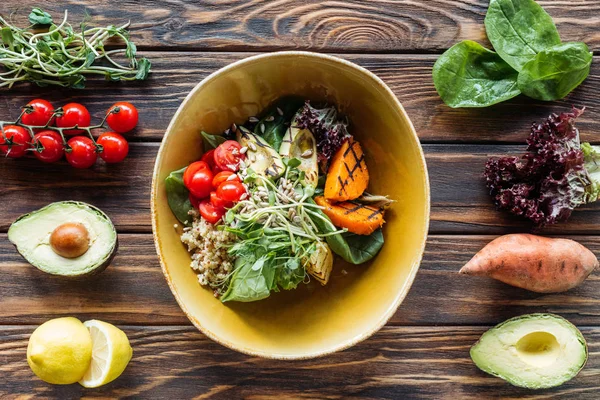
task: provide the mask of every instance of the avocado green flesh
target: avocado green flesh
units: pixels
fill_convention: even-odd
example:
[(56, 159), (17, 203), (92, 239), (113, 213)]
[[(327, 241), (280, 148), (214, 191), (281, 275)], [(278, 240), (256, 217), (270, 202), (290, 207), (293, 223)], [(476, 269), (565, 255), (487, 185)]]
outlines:
[(248, 167), (258, 174), (271, 178), (276, 178), (280, 176), (285, 169), (281, 156), (262, 138), (254, 134), (243, 127), (239, 127), (236, 136), (237, 141), (244, 147), (248, 147), (247, 153), (248, 159)]
[(283, 157), (300, 159), (301, 163), (297, 168), (305, 172), (305, 181), (315, 187), (318, 185), (318, 164), (316, 142), (314, 136), (310, 130), (306, 129), (299, 129), (293, 124), (287, 131), (283, 139), (279, 152)]
[(560, 385), (576, 376), (586, 363), (588, 354), (586, 342), (583, 336), (577, 328), (565, 319), (551, 314), (531, 314), (511, 319), (487, 331), (471, 349), (470, 354), (476, 365), (482, 370), (488, 373), (501, 378), (516, 386), (534, 389), (550, 388)]
[[(117, 236), (115, 228), (109, 218), (99, 210), (87, 204), (78, 202), (60, 202), (51, 204), (41, 209), (22, 216), (13, 223), (8, 232), (8, 239), (16, 246), (18, 251), (30, 264), (47, 273), (65, 276), (76, 276), (88, 274), (99, 268), (104, 267), (114, 253), (117, 243)], [(67, 222), (80, 223), (84, 225), (88, 231), (90, 242), (89, 250), (77, 258), (65, 258), (55, 253), (50, 244), (50, 236), (55, 228)]]

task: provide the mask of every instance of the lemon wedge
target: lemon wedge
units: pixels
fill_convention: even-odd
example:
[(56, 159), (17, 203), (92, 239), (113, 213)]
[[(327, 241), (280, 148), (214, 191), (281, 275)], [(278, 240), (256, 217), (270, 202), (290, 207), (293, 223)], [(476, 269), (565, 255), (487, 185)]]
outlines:
[(101, 386), (114, 380), (120, 376), (125, 369), (131, 359), (133, 352), (126, 334), (121, 330), (113, 325), (108, 323), (96, 320), (89, 320), (83, 324), (90, 332), (92, 344), (92, 359), (89, 367), (79, 382), (83, 386), (87, 388), (93, 388)]
[(88, 368), (92, 357), (92, 341), (87, 329), (78, 319), (71, 317), (66, 317), (49, 320), (38, 327), (30, 337), (27, 350), (27, 360), (31, 369), (38, 377), (46, 382), (54, 384), (71, 384), (80, 380)]

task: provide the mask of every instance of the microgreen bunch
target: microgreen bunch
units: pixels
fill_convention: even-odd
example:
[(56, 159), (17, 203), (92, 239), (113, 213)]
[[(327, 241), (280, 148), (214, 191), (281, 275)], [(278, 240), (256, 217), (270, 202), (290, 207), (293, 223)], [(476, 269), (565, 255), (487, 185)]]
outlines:
[[(40, 86), (56, 85), (65, 87), (84, 88), (87, 75), (100, 75), (111, 81), (120, 81), (145, 80), (150, 70), (150, 61), (145, 58), (137, 59), (136, 54), (137, 48), (130, 39), (128, 30), (129, 22), (118, 27), (113, 26), (88, 28), (84, 20), (77, 29), (67, 22), (69, 12), (65, 11), (63, 19), (58, 25), (54, 24), (51, 15), (38, 8), (34, 8), (29, 16), (30, 27), (20, 28), (0, 17), (0, 63), (6, 71), (0, 73), (0, 87), (5, 86), (12, 87), (14, 83), (27, 81), (35, 83)], [(105, 49), (106, 40), (115, 37), (125, 42), (125, 48), (110, 50)], [(129, 65), (120, 64), (115, 58), (123, 54)], [(97, 63), (104, 59), (105, 63)]]

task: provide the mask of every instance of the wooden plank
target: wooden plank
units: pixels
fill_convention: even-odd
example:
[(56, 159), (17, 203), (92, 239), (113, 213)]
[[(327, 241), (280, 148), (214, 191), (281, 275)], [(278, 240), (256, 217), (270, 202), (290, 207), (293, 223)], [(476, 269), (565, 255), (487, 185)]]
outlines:
[[(75, 170), (63, 162), (50, 165), (43, 164), (34, 159), (0, 159), (0, 174), (3, 178), (3, 188), (0, 192), (0, 200), (11, 207), (0, 207), (0, 232), (6, 232), (11, 223), (20, 215), (42, 207), (52, 201), (69, 200), (87, 201), (103, 209), (113, 220), (120, 232), (150, 232), (150, 183), (158, 143), (132, 143), (130, 155), (124, 163), (110, 166), (100, 163), (91, 170)], [(494, 234), (532, 230), (527, 221), (496, 210), (487, 191), (482, 175), (486, 161), (490, 156), (508, 154), (519, 154), (525, 146), (471, 145), (441, 145), (425, 144), (424, 148), (429, 170), (431, 189), (431, 233), (451, 233)], [(600, 205), (592, 204), (576, 209), (569, 221), (544, 229), (543, 233), (566, 234), (600, 234)]]
[[(70, 281), (42, 273), (25, 262), (2, 233), (0, 237), (0, 272), (4, 278), (0, 281), (3, 305), (0, 309), (0, 324), (37, 324), (58, 316), (75, 315), (83, 319), (97, 318), (123, 324), (143, 325), (166, 324), (186, 325), (190, 323), (176, 303), (162, 274), (155, 252), (151, 234), (120, 234), (120, 249), (111, 267), (96, 277), (82, 281)], [(580, 325), (600, 325), (600, 277), (593, 273), (584, 284), (574, 290), (561, 294), (540, 295), (508, 286), (490, 279), (461, 276), (457, 271), (494, 236), (459, 236), (433, 235), (429, 239), (421, 268), (407, 298), (389, 323), (393, 325), (476, 325), (483, 324), (492, 325), (517, 315), (535, 312), (548, 312), (557, 313)], [(600, 254), (600, 237), (574, 237), (597, 254)]]
[[(122, 24), (130, 19), (132, 23), (133, 37), (138, 47), (153, 47), (198, 50), (244, 50), (267, 51), (287, 49), (303, 49), (325, 51), (363, 52), (439, 52), (466, 38), (487, 44), (483, 21), (489, 2), (485, 0), (454, 1), (436, 0), (421, 1), (401, 0), (391, 2), (384, 0), (321, 1), (283, 0), (274, 2), (266, 0), (246, 1), (242, 0), (187, 2), (182, 0), (145, 2), (143, 8), (136, 2), (124, 2), (117, 7), (99, 0), (69, 0), (60, 2), (25, 0), (18, 3), (2, 3), (0, 13), (7, 15), (17, 9), (17, 21), (26, 26), (26, 17), (32, 7), (42, 6), (58, 20), (65, 8), (69, 10), (74, 26), (78, 25), (86, 11), (93, 16), (92, 25)], [(597, 31), (600, 0), (576, 0), (567, 2), (556, 0), (546, 0), (538, 2), (553, 16), (564, 41), (586, 41), (593, 50), (600, 49), (600, 37)]]
[[(538, 102), (522, 96), (507, 102), (485, 109), (452, 109), (444, 105), (434, 89), (430, 70), (437, 56), (430, 55), (357, 55), (347, 54), (342, 57), (365, 67), (379, 76), (389, 85), (406, 109), (421, 139), (428, 142), (523, 142), (527, 136), (532, 122), (543, 119), (553, 112), (569, 110), (572, 105), (589, 107), (578, 123), (585, 141), (599, 141), (593, 134), (600, 130), (600, 101), (596, 95), (600, 87), (600, 58), (596, 57), (590, 76), (584, 84), (565, 100), (556, 102)], [(10, 120), (18, 117), (21, 107), (35, 97), (46, 97), (57, 107), (73, 101), (82, 103), (88, 107), (95, 121), (100, 121), (111, 104), (120, 100), (130, 101), (139, 107), (140, 123), (138, 128), (127, 137), (134, 141), (159, 141), (181, 102), (192, 88), (209, 74), (230, 63), (249, 56), (254, 53), (174, 53), (154, 52), (148, 55), (153, 59), (153, 73), (148, 81), (125, 84), (100, 82), (90, 83), (86, 90), (62, 90), (32, 87), (26, 84), (9, 91), (5, 89), (0, 90), (3, 100), (0, 104), (0, 118)]]
[(65, 386), (49, 385), (36, 378), (26, 364), (26, 349), (29, 336), (35, 326), (1, 326), (0, 331), (0, 358), (3, 362), (0, 368), (4, 378), (0, 384), (0, 396), (10, 399), (34, 394), (46, 398), (78, 398), (84, 396), (111, 398), (274, 398), (313, 398), (328, 399), (351, 398), (454, 399), (533, 398), (595, 399), (599, 388), (597, 378), (600, 373), (600, 360), (595, 355), (600, 337), (600, 328), (581, 328), (590, 345), (591, 357), (586, 367), (576, 378), (558, 388), (535, 392), (511, 386), (505, 382), (479, 371), (469, 358), (469, 349), (487, 327), (387, 327), (368, 340), (348, 350), (319, 359), (292, 362), (268, 360), (238, 354), (211, 341), (190, 327), (122, 327), (129, 337), (133, 348), (133, 359), (120, 377), (106, 386), (95, 389), (84, 389), (77, 384)]

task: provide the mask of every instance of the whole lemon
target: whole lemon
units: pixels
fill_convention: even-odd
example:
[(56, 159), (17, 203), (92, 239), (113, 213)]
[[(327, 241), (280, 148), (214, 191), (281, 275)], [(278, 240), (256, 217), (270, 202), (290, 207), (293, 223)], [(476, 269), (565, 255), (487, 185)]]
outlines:
[(27, 360), (31, 369), (40, 379), (53, 384), (71, 384), (77, 382), (83, 377), (91, 362), (92, 354), (92, 340), (89, 331), (78, 319), (71, 317), (65, 317), (50, 320), (39, 326), (30, 337), (27, 352)]

